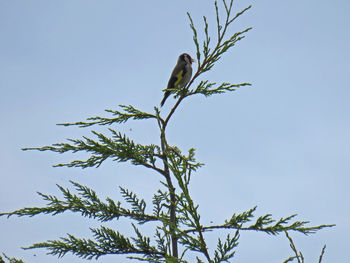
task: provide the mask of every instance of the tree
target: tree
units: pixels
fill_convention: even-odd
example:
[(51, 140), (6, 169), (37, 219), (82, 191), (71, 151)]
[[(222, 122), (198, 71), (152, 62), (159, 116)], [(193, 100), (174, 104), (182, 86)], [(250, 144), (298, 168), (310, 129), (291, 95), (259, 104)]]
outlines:
[[(295, 254), (284, 262), (295, 260), (303, 262), (303, 256), (296, 248), (287, 232), (293, 231), (309, 234), (331, 225), (309, 226), (307, 221), (296, 221), (292, 215), (276, 220), (270, 214), (254, 217), (255, 207), (241, 213), (235, 213), (220, 224), (203, 225), (198, 210), (198, 205), (192, 197), (189, 188), (192, 176), (203, 164), (195, 160), (195, 149), (189, 149), (187, 153), (168, 143), (167, 132), (168, 123), (183, 101), (193, 95), (201, 94), (207, 97), (232, 91), (240, 87), (249, 86), (249, 83), (232, 84), (227, 82), (219, 84), (202, 79), (194, 88), (194, 81), (213, 68), (223, 55), (244, 38), (250, 27), (228, 36), (227, 30), (234, 21), (252, 7), (249, 6), (233, 16), (233, 0), (222, 0), (222, 8), (224, 16), (222, 21), (217, 1), (215, 1), (216, 27), (215, 37), (209, 34), (209, 25), (204, 15), (204, 36), (201, 44), (192, 17), (188, 14), (195, 44), (198, 67), (191, 80), (186, 87), (180, 90), (170, 90), (177, 100), (168, 114), (162, 115), (158, 107), (154, 107), (154, 112), (150, 113), (142, 111), (131, 105), (121, 105), (119, 110), (106, 110), (113, 117), (92, 117), (80, 122), (58, 124), (65, 126), (90, 127), (122, 124), (131, 120), (153, 120), (159, 128), (160, 144), (143, 145), (132, 140), (127, 135), (109, 127), (107, 135), (100, 132), (92, 131), (93, 137), (84, 137), (80, 139), (70, 139), (66, 142), (53, 144), (49, 146), (23, 149), (28, 150), (50, 151), (59, 153), (74, 152), (85, 152), (89, 154), (89, 158), (56, 165), (58, 167), (99, 167), (105, 160), (110, 159), (117, 162), (127, 162), (150, 169), (161, 176), (161, 187), (152, 197), (153, 210), (146, 209), (146, 201), (140, 198), (133, 191), (120, 187), (121, 194), (130, 207), (124, 207), (122, 203), (108, 198), (103, 202), (93, 189), (75, 182), (71, 182), (76, 193), (59, 185), (63, 198), (41, 193), (38, 194), (48, 203), (42, 207), (31, 207), (0, 214), (10, 216), (34, 216), (40, 214), (57, 214), (69, 211), (79, 213), (83, 216), (93, 218), (103, 223), (124, 217), (129, 219), (135, 232), (134, 236), (127, 237), (117, 230), (103, 226), (91, 229), (93, 239), (80, 238), (69, 234), (62, 238), (34, 244), (26, 249), (43, 248), (47, 249), (49, 254), (61, 257), (68, 253), (87, 259), (98, 258), (103, 255), (112, 254), (126, 254), (131, 259), (150, 262), (188, 262), (187, 255), (191, 252), (197, 253), (197, 262), (228, 262), (234, 255), (241, 232), (252, 230), (274, 235), (285, 233)], [(206, 240), (206, 232), (223, 229), (231, 231), (225, 237), (218, 239), (216, 250), (210, 254)], [(139, 229), (138, 225), (152, 223), (156, 223), (153, 237), (147, 236)], [(320, 262), (324, 251), (321, 251)], [(213, 45), (212, 39), (217, 39)], [(6, 258), (11, 261), (16, 259)]]

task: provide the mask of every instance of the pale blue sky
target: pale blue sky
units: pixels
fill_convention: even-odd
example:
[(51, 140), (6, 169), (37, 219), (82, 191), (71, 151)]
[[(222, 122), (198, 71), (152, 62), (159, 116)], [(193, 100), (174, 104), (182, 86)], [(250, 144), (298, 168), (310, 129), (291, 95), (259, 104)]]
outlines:
[[(168, 141), (182, 149), (197, 148), (197, 159), (206, 164), (193, 179), (192, 191), (205, 223), (212, 221), (219, 223), (233, 214), (247, 210), (258, 204), (257, 216), (272, 212), (275, 219), (297, 213), (300, 220), (310, 220), (313, 225), (334, 223), (338, 226), (310, 236), (294, 234), (296, 246), (303, 251), (306, 262), (315, 262), (324, 243), (328, 244), (323, 262), (344, 262), (348, 256), (350, 228), (350, 121), (350, 74), (349, 70), (350, 52), (350, 2), (346, 0), (324, 1), (254, 1), (236, 0), (236, 12), (250, 4), (254, 7), (232, 27), (231, 33), (250, 26), (254, 28), (237, 46), (224, 56), (214, 69), (203, 77), (213, 81), (250, 82), (254, 85), (229, 94), (206, 98), (200, 96), (188, 98), (175, 114), (168, 128)], [(92, 187), (104, 198), (108, 196), (118, 200), (118, 185), (132, 189), (149, 203), (153, 192), (159, 187), (159, 176), (140, 167), (109, 162), (98, 169), (51, 168), (52, 164), (68, 161), (77, 156), (21, 151), (22, 147), (46, 145), (89, 134), (87, 129), (57, 127), (55, 123), (80, 121), (90, 116), (103, 115), (103, 109), (117, 109), (118, 104), (132, 104), (145, 111), (151, 111), (160, 101), (170, 74), (179, 54), (187, 52), (194, 56), (195, 52), (186, 12), (191, 12), (196, 25), (202, 24), (201, 17), (207, 15), (214, 33), (213, 1), (100, 1), (84, 0), (38, 1), (0, 0), (0, 113), (1, 173), (0, 212), (43, 204), (35, 192), (58, 194), (55, 183), (68, 187), (70, 179)], [(45, 255), (45, 250), (23, 251), (20, 247), (71, 233), (81, 237), (91, 237), (87, 228), (100, 226), (94, 220), (83, 219), (78, 215), (66, 214), (58, 216), (40, 216), (32, 218), (0, 218), (0, 251), (23, 259), (27, 262), (57, 262), (57, 258)], [(239, 248), (233, 262), (281, 262), (293, 254), (285, 237), (273, 237), (258, 233), (242, 233)], [(132, 139), (142, 143), (158, 143), (157, 126), (153, 121), (134, 122), (115, 128), (128, 133)], [(130, 228), (124, 220), (106, 225), (128, 232)], [(100, 262), (125, 262), (124, 257), (109, 256), (100, 258)], [(68, 256), (58, 262), (83, 262), (76, 257)], [(212, 252), (216, 238), (211, 233), (208, 237)], [(163, 110), (167, 112), (174, 101), (171, 97)]]

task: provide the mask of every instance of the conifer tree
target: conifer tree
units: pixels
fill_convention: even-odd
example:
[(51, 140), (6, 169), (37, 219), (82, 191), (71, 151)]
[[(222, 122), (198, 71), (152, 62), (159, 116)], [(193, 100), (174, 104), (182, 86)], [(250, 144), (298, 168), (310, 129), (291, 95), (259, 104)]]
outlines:
[[(82, 168), (99, 167), (105, 160), (110, 159), (116, 162), (127, 162), (150, 169), (161, 178), (159, 190), (154, 194), (150, 205), (146, 206), (146, 202), (131, 190), (120, 187), (120, 193), (129, 206), (123, 206), (121, 202), (108, 198), (102, 201), (94, 190), (77, 182), (70, 181), (74, 190), (57, 185), (62, 195), (61, 197), (40, 193), (39, 194), (46, 203), (43, 207), (29, 207), (1, 214), (3, 216), (33, 216), (41, 214), (57, 215), (68, 211), (97, 220), (102, 223), (127, 217), (134, 230), (134, 235), (129, 237), (122, 234), (119, 230), (106, 227), (91, 228), (93, 238), (82, 238), (69, 234), (65, 237), (34, 244), (24, 249), (45, 248), (49, 254), (61, 257), (69, 253), (85, 259), (97, 259), (105, 254), (126, 255), (131, 259), (149, 262), (188, 262), (188, 254), (195, 253), (197, 263), (204, 262), (216, 263), (229, 261), (234, 256), (241, 233), (252, 230), (272, 235), (285, 234), (295, 255), (283, 261), (288, 262), (294, 261), (305, 262), (302, 253), (296, 249), (293, 241), (288, 233), (292, 231), (307, 235), (332, 225), (310, 226), (308, 221), (295, 221), (295, 214), (274, 220), (271, 214), (255, 216), (256, 206), (242, 213), (232, 213), (231, 218), (223, 219), (221, 224), (203, 225), (196, 201), (192, 198), (189, 187), (192, 175), (203, 165), (195, 159), (195, 149), (190, 149), (186, 152), (170, 144), (167, 135), (167, 128), (172, 117), (183, 101), (195, 95), (203, 95), (207, 97), (218, 94), (223, 94), (251, 84), (247, 83), (232, 84), (228, 82), (216, 83), (203, 79), (203, 74), (212, 69), (222, 56), (244, 38), (250, 27), (230, 35), (227, 28), (252, 7), (250, 6), (235, 14), (233, 10), (233, 0), (222, 0), (219, 5), (215, 0), (216, 24), (215, 34), (210, 35), (207, 17), (203, 17), (204, 24), (202, 42), (190, 13), (187, 13), (192, 31), (198, 65), (188, 85), (180, 90), (170, 90), (177, 100), (167, 115), (161, 114), (160, 109), (154, 106), (154, 112), (145, 112), (131, 105), (120, 105), (119, 109), (106, 111), (111, 117), (90, 117), (86, 121), (58, 124), (59, 125), (86, 128), (94, 126), (108, 126), (106, 133), (92, 131), (92, 137), (85, 137), (78, 139), (70, 139), (66, 142), (35, 148), (25, 148), (24, 150), (50, 151), (59, 153), (74, 152), (84, 152), (89, 154), (88, 159), (54, 165), (58, 167), (78, 167)], [(159, 144), (144, 145), (136, 142), (114, 128), (132, 120), (140, 121), (153, 120), (159, 129)], [(229, 234), (218, 239), (216, 248), (208, 248), (206, 236), (208, 231), (229, 230)], [(151, 222), (156, 223), (153, 236), (146, 236), (139, 228), (140, 223), (146, 225)], [(23, 261), (3, 255), (10, 262), (21, 262)], [(325, 247), (324, 247), (319, 258), (321, 263)], [(194, 85), (195, 80), (200, 83)], [(5, 262), (1, 257), (0, 262)]]

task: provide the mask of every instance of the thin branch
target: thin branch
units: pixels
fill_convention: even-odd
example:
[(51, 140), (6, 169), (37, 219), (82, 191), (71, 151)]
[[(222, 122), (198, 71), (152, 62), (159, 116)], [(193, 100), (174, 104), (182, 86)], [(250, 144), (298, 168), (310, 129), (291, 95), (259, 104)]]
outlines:
[(135, 108), (131, 105), (119, 105), (122, 109), (125, 112), (114, 110), (104, 110), (109, 113), (117, 117), (113, 118), (98, 117), (91, 117), (87, 119), (88, 120), (84, 122), (66, 123), (60, 123), (56, 125), (65, 126), (69, 126), (88, 127), (94, 125), (110, 125), (116, 123), (124, 123), (130, 119), (136, 120), (149, 119), (157, 119), (159, 118), (161, 122), (164, 122), (164, 120), (158, 116), (145, 112), (143, 112)]
[(151, 165), (147, 163), (142, 164), (143, 166), (154, 170), (155, 171), (156, 171), (165, 177), (166, 177), (166, 172), (163, 170), (159, 168), (154, 165)]
[(284, 233), (285, 231), (286, 236), (288, 239), (290, 243), (290, 246), (295, 254), (295, 258), (297, 259), (298, 263), (304, 263), (304, 261), (302, 253), (297, 251), (297, 250), (291, 237), (289, 236), (287, 231), (285, 229)]
[(202, 251), (207, 259), (209, 263), (212, 262), (207, 249), (206, 243), (204, 239), (203, 234), (201, 230), (202, 229), (198, 229), (199, 236), (201, 241), (201, 247)]
[(325, 254), (326, 245), (324, 245), (321, 252), (319, 259), (319, 263), (321, 263), (323, 258), (324, 252)]
[[(267, 232), (268, 233), (275, 234), (280, 232), (284, 232), (286, 230), (300, 232), (304, 234), (310, 234), (314, 233), (318, 230), (328, 227), (332, 227), (335, 225), (320, 225), (315, 227), (293, 228), (292, 226), (288, 226), (278, 229), (274, 230), (273, 227), (262, 228), (246, 227), (235, 226), (224, 224), (223, 225), (205, 226), (202, 227), (202, 231), (211, 231), (215, 229), (233, 229), (249, 231)], [(197, 228), (193, 228), (189, 229), (183, 230), (184, 233), (198, 232)]]

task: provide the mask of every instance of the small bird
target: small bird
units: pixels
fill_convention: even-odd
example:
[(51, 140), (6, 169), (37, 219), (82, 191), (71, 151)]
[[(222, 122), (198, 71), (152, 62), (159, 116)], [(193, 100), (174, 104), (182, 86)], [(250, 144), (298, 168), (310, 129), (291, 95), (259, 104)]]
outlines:
[[(184, 53), (179, 56), (179, 57), (176, 65), (172, 72), (171, 76), (168, 82), (167, 89), (180, 89), (186, 86), (189, 81), (190, 81), (192, 74), (192, 64), (195, 60), (191, 58), (190, 54)], [(171, 93), (171, 91), (167, 90), (165, 92), (163, 100), (162, 100), (160, 105), (163, 106), (166, 100)]]

